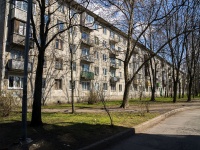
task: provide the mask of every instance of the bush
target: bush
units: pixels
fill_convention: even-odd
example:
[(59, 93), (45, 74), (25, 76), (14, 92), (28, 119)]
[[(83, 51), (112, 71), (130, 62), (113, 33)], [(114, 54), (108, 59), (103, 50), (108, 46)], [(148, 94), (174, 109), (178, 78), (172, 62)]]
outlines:
[(88, 104), (93, 104), (98, 102), (99, 101), (99, 97), (98, 92), (94, 90), (90, 90), (90, 92), (88, 98)]
[(14, 100), (14, 99), (10, 93), (3, 93), (5, 94), (1, 93), (0, 94), (0, 116), (4, 117), (9, 116), (10, 113), (12, 109), (12, 103)]

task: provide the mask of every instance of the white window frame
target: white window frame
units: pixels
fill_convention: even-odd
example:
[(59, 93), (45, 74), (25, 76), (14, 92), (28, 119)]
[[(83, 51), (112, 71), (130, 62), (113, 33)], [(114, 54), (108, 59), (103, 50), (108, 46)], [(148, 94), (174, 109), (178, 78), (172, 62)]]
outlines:
[[(23, 76), (9, 75), (8, 78), (8, 89), (23, 89)], [(10, 77), (13, 77), (13, 87), (10, 87)], [(19, 84), (21, 85), (17, 86), (16, 85), (16, 78), (19, 78)]]

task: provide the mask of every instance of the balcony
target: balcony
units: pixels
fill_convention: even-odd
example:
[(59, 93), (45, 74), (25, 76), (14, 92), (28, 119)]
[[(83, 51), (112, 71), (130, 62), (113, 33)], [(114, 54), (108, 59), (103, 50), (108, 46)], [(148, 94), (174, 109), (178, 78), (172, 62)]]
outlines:
[[(10, 59), (9, 61), (8, 59), (8, 68), (9, 70), (24, 71), (24, 62), (19, 60)], [(28, 72), (31, 72), (32, 68), (32, 63), (29, 62), (28, 65)]]
[(94, 45), (94, 41), (89, 38), (84, 39), (83, 37), (81, 40), (82, 43), (88, 46), (93, 47)]
[(110, 48), (109, 52), (110, 56), (114, 56), (112, 55), (116, 56), (120, 56), (119, 55), (120, 52), (117, 50), (113, 48)]
[(17, 8), (13, 8), (11, 11), (11, 19), (15, 18), (23, 21), (26, 21), (27, 17), (27, 12), (23, 10)]
[[(23, 35), (18, 34), (14, 33), (13, 33), (10, 40), (12, 44), (20, 45), (21, 46), (25, 46), (25, 36)], [(34, 48), (34, 42), (32, 38), (29, 40), (29, 46), (30, 48)]]
[(110, 66), (111, 68), (115, 69), (119, 69), (119, 67), (118, 63), (112, 63), (111, 61)]
[(94, 80), (94, 73), (93, 72), (83, 71), (82, 71), (80, 76), (81, 76), (82, 79), (89, 80)]
[(119, 41), (119, 39), (118, 38), (114, 36), (115, 37), (110, 37), (109, 39), (110, 43), (118, 43)]
[(117, 76), (113, 77), (110, 77), (110, 82), (113, 83), (118, 82), (120, 79), (120, 77), (115, 77)]
[(86, 62), (89, 63), (94, 63), (94, 57), (89, 55), (83, 55), (83, 53), (81, 56), (81, 60)]
[(146, 87), (151, 86), (151, 84), (150, 80), (146, 80), (145, 83)]

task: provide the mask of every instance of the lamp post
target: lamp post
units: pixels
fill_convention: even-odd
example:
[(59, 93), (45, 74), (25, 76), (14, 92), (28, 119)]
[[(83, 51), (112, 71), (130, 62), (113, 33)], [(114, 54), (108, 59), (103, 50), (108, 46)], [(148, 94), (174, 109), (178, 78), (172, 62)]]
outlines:
[(23, 86), (23, 90), (22, 107), (22, 139), (21, 137), (22, 143), (23, 141), (25, 145), (26, 144), (31, 142), (31, 140), (27, 138), (27, 85), (28, 69), (28, 55), (29, 49), (30, 33), (30, 20), (32, 12), (32, 0), (27, 0), (28, 7), (27, 14), (26, 32), (25, 42), (24, 59), (24, 71)]

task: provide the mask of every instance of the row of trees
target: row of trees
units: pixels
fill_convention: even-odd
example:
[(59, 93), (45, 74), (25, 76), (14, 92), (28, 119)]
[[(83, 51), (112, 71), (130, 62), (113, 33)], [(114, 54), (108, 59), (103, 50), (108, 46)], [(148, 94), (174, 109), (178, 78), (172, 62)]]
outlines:
[[(190, 101), (193, 88), (199, 89), (199, 84), (193, 86), (194, 81), (199, 80), (196, 76), (199, 65), (199, 10), (199, 1), (185, 0), (176, 0), (172, 2), (167, 0), (154, 1), (140, 0), (142, 1), (132, 0), (133, 1), (121, 0), (117, 1), (113, 0), (100, 0), (96, 3), (100, 3), (102, 7), (109, 8), (112, 6), (115, 17), (119, 15), (121, 17), (116, 20), (115, 25), (127, 33), (127, 48), (125, 52), (125, 57), (123, 61), (124, 65), (124, 70), (125, 88), (121, 107), (125, 108), (128, 107), (129, 95), (130, 87), (137, 73), (148, 64), (152, 75), (153, 83), (151, 84), (152, 92), (151, 100), (155, 100), (156, 64), (155, 56), (160, 55), (172, 63), (173, 69), (173, 91), (174, 89), (173, 101), (176, 102), (177, 92), (177, 86), (179, 82), (181, 67), (187, 66), (186, 71), (189, 85), (188, 88), (188, 101)], [(34, 88), (34, 94), (31, 124), (33, 126), (38, 126), (42, 125), (41, 109), (42, 89), (42, 80), (44, 60), (46, 51), (54, 39), (63, 34), (68, 33), (75, 26), (82, 27), (81, 21), (77, 22), (74, 18), (86, 11), (87, 7), (91, 4), (89, 0), (82, 0), (78, 2), (71, 0), (64, 1), (56, 0), (52, 1), (36, 0), (37, 8), (37, 12), (36, 16), (32, 15), (31, 21), (33, 28), (33, 36), (37, 50), (37, 64)], [(142, 43), (149, 49), (148, 55), (131, 77), (129, 75), (129, 63), (138, 46), (138, 43)], [(63, 14), (65, 19), (57, 22), (53, 19), (55, 15), (64, 6), (66, 6), (68, 10), (68, 14)], [(69, 47), (74, 42), (70, 40), (71, 38), (69, 33), (68, 41)], [(73, 55), (71, 49), (71, 71), (72, 69), (72, 65)], [(107, 16), (107, 20), (111, 19), (111, 16)], [(72, 104), (73, 102), (73, 89), (72, 91)], [(71, 78), (73, 84), (73, 75), (72, 73)], [(74, 112), (74, 104), (72, 108)]]

